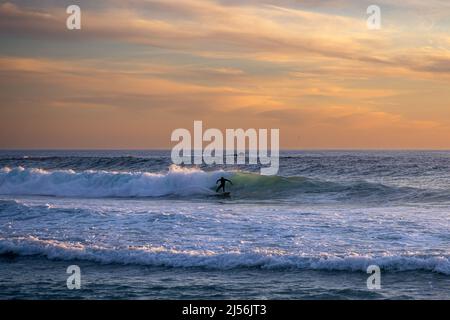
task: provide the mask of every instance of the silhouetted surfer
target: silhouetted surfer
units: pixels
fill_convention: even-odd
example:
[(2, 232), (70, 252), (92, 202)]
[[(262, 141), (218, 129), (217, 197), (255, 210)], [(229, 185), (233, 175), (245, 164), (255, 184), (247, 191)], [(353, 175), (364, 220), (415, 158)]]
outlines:
[(222, 177), (216, 181), (216, 184), (220, 182), (220, 184), (216, 190), (216, 192), (220, 192), (219, 191), (222, 187), (222, 189), (225, 194), (225, 183), (228, 182), (232, 184), (233, 184), (232, 181), (229, 180), (223, 177)]

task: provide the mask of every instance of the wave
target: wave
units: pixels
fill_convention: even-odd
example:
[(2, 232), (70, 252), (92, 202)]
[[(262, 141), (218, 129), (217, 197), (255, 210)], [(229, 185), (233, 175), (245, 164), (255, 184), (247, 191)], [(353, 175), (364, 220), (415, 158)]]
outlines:
[(232, 179), (233, 185), (229, 187), (233, 193), (235, 199), (253, 199), (264, 200), (297, 199), (303, 201), (345, 201), (349, 200), (380, 201), (393, 201), (397, 200), (408, 201), (450, 201), (449, 193), (445, 190), (430, 190), (407, 187), (397, 187), (363, 181), (337, 182), (300, 177), (264, 176), (248, 172), (215, 170), (207, 172), (197, 168), (189, 168), (172, 165), (169, 170), (162, 173), (139, 172), (130, 172), (95, 170), (76, 171), (72, 170), (46, 170), (42, 169), (17, 167), (13, 168), (5, 167), (0, 170), (0, 194), (7, 195), (29, 195), (71, 197), (153, 197), (176, 196), (193, 196), (208, 197), (215, 194), (216, 180), (222, 176)]
[(271, 176), (264, 176), (252, 173), (238, 172), (233, 177), (236, 186), (234, 189), (248, 196), (276, 198), (278, 197), (303, 195), (306, 196), (318, 196), (325, 195), (328, 199), (341, 200), (359, 198), (378, 198), (388, 196), (392, 197), (401, 195), (408, 191), (408, 188), (400, 188), (392, 187), (377, 183), (372, 183), (364, 181), (338, 182), (322, 180), (296, 176), (291, 177)]
[(0, 238), (0, 255), (9, 256), (13, 255), (26, 256), (41, 256), (53, 260), (80, 260), (106, 264), (115, 264), (191, 268), (200, 268), (224, 270), (240, 268), (281, 269), (294, 269), (340, 271), (359, 271), (366, 272), (368, 266), (375, 265), (386, 271), (428, 271), (450, 275), (450, 257), (438, 256), (389, 255), (375, 257), (361, 255), (343, 256), (328, 255), (310, 256), (286, 254), (261, 250), (257, 250), (250, 252), (238, 252), (216, 253), (211, 251), (170, 249), (162, 247), (140, 246), (131, 246), (124, 248), (116, 248), (112, 249), (94, 245), (88, 246), (78, 243), (72, 243), (53, 240), (42, 240), (31, 236), (24, 238), (18, 238), (10, 240)]
[(147, 156), (148, 157), (122, 156), (111, 157), (105, 156), (99, 156), (95, 157), (89, 156), (23, 156), (19, 157), (0, 157), (0, 166), (7, 167), (34, 167), (48, 170), (51, 169), (95, 170), (121, 170), (134, 171), (145, 170), (149, 168), (159, 170), (161, 166), (166, 167), (172, 163), (170, 157)]
[(0, 170), (0, 194), (13, 195), (39, 195), (73, 197), (157, 197), (171, 195), (208, 194), (213, 193), (210, 189), (220, 175), (227, 175), (219, 171), (209, 173), (196, 169), (183, 168), (172, 165), (167, 173), (130, 172), (100, 171), (90, 170), (79, 172), (71, 170), (57, 170), (51, 171), (40, 169), (26, 169), (22, 167), (10, 168), (6, 167)]

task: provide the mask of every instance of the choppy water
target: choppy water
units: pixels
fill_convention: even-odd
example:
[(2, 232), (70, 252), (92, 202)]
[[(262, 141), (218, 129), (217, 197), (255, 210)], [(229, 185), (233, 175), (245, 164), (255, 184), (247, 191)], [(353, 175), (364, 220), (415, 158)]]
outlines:
[[(279, 176), (260, 177), (258, 166), (172, 167), (168, 151), (1, 151), (0, 156), (0, 281), (1, 297), (8, 298), (250, 298), (450, 298), (450, 152), (421, 152), (291, 151), (281, 153)], [(86, 280), (85, 289), (75, 292), (65, 289), (65, 265), (80, 264)], [(373, 263), (382, 269), (382, 290), (374, 292), (366, 288), (366, 269)], [(224, 175), (233, 181), (232, 198), (217, 198), (214, 191), (215, 180)]]

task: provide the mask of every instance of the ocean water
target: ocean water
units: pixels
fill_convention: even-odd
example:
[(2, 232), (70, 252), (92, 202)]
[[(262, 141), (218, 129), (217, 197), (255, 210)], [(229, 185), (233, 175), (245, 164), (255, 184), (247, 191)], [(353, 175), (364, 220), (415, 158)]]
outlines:
[[(450, 151), (285, 151), (281, 153), (279, 176), (259, 176), (259, 166), (218, 166), (182, 167), (171, 165), (170, 151), (0, 151), (0, 299), (7, 299), (260, 299), (450, 299)], [(66, 284), (68, 265), (78, 265), (81, 269), (81, 290), (68, 290)], [(381, 270), (381, 290), (369, 290), (366, 286), (368, 265), (378, 265)], [(214, 190), (215, 182), (222, 175), (233, 181), (230, 198), (217, 197)]]

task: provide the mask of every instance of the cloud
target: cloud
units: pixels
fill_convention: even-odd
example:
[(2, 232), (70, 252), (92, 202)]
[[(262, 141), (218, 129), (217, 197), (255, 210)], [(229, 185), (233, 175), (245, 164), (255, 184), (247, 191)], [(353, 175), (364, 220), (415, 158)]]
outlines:
[[(446, 142), (436, 135), (449, 135), (445, 102), (450, 96), (444, 89), (450, 77), (450, 41), (447, 33), (413, 28), (409, 31), (403, 24), (405, 15), (411, 18), (411, 13), (401, 13), (404, 6), (414, 11), (424, 6), (420, 1), (408, 1), (396, 4), (381, 1), (390, 17), (381, 31), (371, 32), (365, 26), (365, 2), (341, 1), (226, 1), (176, 0), (114, 1), (103, 2), (81, 1), (82, 31), (68, 31), (65, 26), (65, 8), (57, 1), (46, 1), (44, 6), (25, 1), (7, 2), (0, 5), (0, 37), (8, 39), (9, 50), (1, 49), (0, 61), (2, 114), (5, 135), (13, 137), (17, 129), (12, 125), (32, 109), (36, 122), (26, 124), (35, 130), (28, 137), (36, 136), (41, 128), (54, 128), (38, 141), (44, 141), (65, 127), (54, 122), (70, 122), (70, 141), (77, 141), (76, 121), (88, 127), (89, 132), (117, 137), (121, 127), (129, 139), (143, 140), (136, 134), (153, 134), (153, 145), (165, 137), (170, 128), (188, 124), (195, 119), (205, 119), (213, 126), (271, 127), (280, 126), (286, 133), (285, 145), (291, 147), (309, 145), (297, 145), (296, 135), (303, 135), (321, 146), (350, 146), (354, 140), (356, 145), (375, 145), (413, 144), (413, 136), (424, 145), (437, 140), (443, 146)], [(435, 0), (431, 4), (446, 10), (448, 4)], [(416, 111), (425, 99), (427, 111)], [(58, 53), (42, 50), (48, 46), (59, 49)], [(96, 131), (96, 119), (102, 123), (102, 132)], [(79, 47), (79, 53), (70, 52), (69, 48)], [(41, 49), (38, 56), (31, 44)]]
[[(328, 13), (319, 13), (297, 8), (269, 5), (233, 6), (221, 4), (211, 1), (190, 0), (181, 1), (133, 1), (126, 7), (117, 3), (102, 9), (83, 11), (83, 26), (80, 32), (70, 32), (65, 27), (66, 13), (60, 8), (52, 7), (39, 10), (21, 7), (6, 2), (0, 6), (0, 26), (3, 34), (14, 34), (58, 38), (62, 41), (73, 41), (79, 39), (111, 40), (128, 43), (135, 43), (187, 53), (197, 56), (206, 56), (218, 58), (260, 60), (274, 63), (295, 62), (314, 57), (317, 66), (331, 58), (337, 64), (347, 60), (359, 66), (361, 64), (378, 68), (404, 67), (410, 70), (432, 73), (442, 64), (438, 63), (425, 67), (413, 57), (423, 53), (413, 43), (418, 41), (417, 34), (401, 34), (404, 43), (409, 38), (416, 37), (409, 45), (397, 46), (398, 29), (392, 26), (377, 32), (371, 32), (366, 29), (363, 15), (358, 18)], [(436, 56), (439, 61), (442, 53), (433, 49), (426, 57)], [(449, 73), (445, 65), (438, 73)], [(323, 1), (322, 5), (331, 4)], [(411, 2), (416, 7), (419, 3)]]

